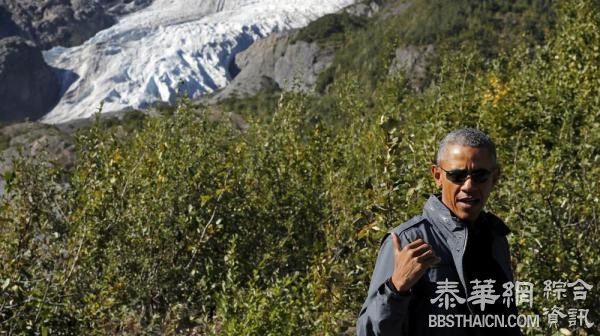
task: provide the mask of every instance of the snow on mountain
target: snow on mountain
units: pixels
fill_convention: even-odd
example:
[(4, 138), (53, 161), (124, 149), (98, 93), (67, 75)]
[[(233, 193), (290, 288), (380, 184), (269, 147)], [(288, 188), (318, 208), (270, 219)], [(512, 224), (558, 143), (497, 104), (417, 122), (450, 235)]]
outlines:
[(227, 68), (236, 53), (245, 49), (256, 40), (264, 37), (273, 32), (302, 27), (318, 17), (337, 11), (351, 4), (354, 0), (156, 0), (149, 7), (124, 17), (115, 25), (98, 33), (82, 45), (71, 48), (56, 47), (44, 53), (44, 58), (51, 66), (61, 69), (64, 94), (55, 108), (41, 120), (47, 123), (58, 123), (92, 115), (103, 101), (103, 112), (117, 111), (128, 107), (143, 108), (156, 101), (161, 101), (173, 103), (178, 94), (186, 93), (191, 97), (196, 97), (223, 87), (231, 80)]

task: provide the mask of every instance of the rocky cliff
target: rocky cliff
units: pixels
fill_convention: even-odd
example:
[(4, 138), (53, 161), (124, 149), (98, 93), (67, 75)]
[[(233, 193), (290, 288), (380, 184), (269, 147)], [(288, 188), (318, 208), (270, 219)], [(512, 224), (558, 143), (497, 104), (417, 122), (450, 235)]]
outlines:
[(97, 32), (114, 24), (117, 17), (139, 9), (150, 4), (151, 0), (112, 0), (104, 1), (82, 0), (0, 0), (0, 37), (13, 36), (19, 36), (31, 41), (43, 49), (47, 49), (53, 46), (72, 46), (80, 44)]
[(9, 37), (0, 40), (0, 89), (0, 121), (15, 121), (28, 119), (33, 120), (38, 119), (50, 110), (58, 102), (60, 86), (55, 73), (44, 61), (40, 50), (19, 37)]
[(252, 95), (262, 90), (280, 89), (286, 91), (292, 91), (313, 92), (318, 75), (330, 65), (334, 56), (334, 51), (330, 48), (322, 47), (314, 42), (297, 41), (293, 43), (295, 32), (274, 34), (256, 42), (246, 50), (236, 55), (234, 66), (238, 73), (230, 84), (214, 96), (212, 100), (218, 100), (232, 96), (243, 96)]

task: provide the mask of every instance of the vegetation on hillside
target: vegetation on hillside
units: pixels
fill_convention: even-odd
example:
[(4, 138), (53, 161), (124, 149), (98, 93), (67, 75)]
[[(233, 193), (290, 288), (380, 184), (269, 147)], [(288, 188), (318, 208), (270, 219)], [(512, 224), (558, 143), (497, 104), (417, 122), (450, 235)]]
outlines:
[[(594, 326), (577, 330), (562, 319), (560, 326), (582, 334), (599, 334), (600, 272), (598, 209), (600, 186), (600, 99), (596, 93), (600, 78), (600, 7), (596, 0), (566, 0), (554, 6), (556, 24), (533, 49), (529, 41), (484, 58), (478, 48), (450, 49), (440, 57), (439, 69), (430, 85), (419, 94), (407, 88), (404, 77), (380, 77), (372, 90), (365, 90), (364, 69), (349, 67), (337, 76), (324, 98), (283, 92), (271, 113), (245, 114), (250, 129), (239, 133), (224, 120), (215, 120), (183, 98), (174, 113), (140, 120), (141, 128), (131, 127), (128, 137), (101, 121), (77, 135), (78, 161), (70, 171), (46, 162), (18, 161), (12, 173), (6, 175), (8, 193), (0, 204), (0, 329), (10, 334), (73, 335), (87, 334), (306, 335), (353, 335), (355, 321), (365, 295), (381, 237), (388, 230), (421, 211), (426, 195), (437, 191), (428, 173), (438, 141), (447, 131), (470, 125), (488, 132), (497, 142), (503, 177), (489, 202), (489, 209), (504, 219), (513, 232), (510, 236), (516, 278), (536, 284), (533, 307), (521, 307), (521, 313), (540, 314), (540, 327), (524, 331), (532, 335), (551, 334), (558, 330), (548, 327), (544, 308), (587, 308)], [(545, 280), (573, 281), (579, 278), (594, 286), (584, 301), (574, 301), (572, 295), (558, 302), (541, 294)]]
[[(317, 92), (324, 92), (332, 82), (350, 72), (359, 74), (358, 79), (369, 89), (376, 87), (381, 80), (386, 77), (396, 49), (411, 45), (416, 46), (435, 45), (440, 55), (459, 50), (488, 61), (505, 51), (511, 50), (519, 44), (533, 45), (543, 43), (548, 31), (554, 26), (554, 15), (549, 1), (545, 0), (506, 1), (502, 0), (486, 1), (461, 0), (455, 1), (423, 0), (421, 1), (385, 1), (382, 5), (383, 10), (389, 7), (402, 6), (406, 8), (399, 15), (389, 16), (384, 14), (362, 25), (368, 29), (356, 29), (357, 25), (335, 23), (349, 21), (341, 18), (336, 21), (329, 19), (317, 20), (301, 31), (300, 36), (313, 36), (315, 31), (328, 32), (336, 28), (337, 33), (335, 41), (345, 41), (338, 49), (332, 66), (320, 75), (317, 85)], [(430, 60), (432, 69), (436, 64), (435, 60)], [(488, 62), (481, 62), (482, 67)]]

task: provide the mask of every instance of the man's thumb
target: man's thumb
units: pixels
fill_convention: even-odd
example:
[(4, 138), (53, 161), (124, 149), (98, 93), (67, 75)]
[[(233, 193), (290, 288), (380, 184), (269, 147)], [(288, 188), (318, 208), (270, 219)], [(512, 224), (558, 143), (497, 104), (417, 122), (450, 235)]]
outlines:
[(400, 251), (402, 248), (400, 239), (398, 235), (394, 232), (392, 232), (392, 239), (395, 250), (396, 250)]

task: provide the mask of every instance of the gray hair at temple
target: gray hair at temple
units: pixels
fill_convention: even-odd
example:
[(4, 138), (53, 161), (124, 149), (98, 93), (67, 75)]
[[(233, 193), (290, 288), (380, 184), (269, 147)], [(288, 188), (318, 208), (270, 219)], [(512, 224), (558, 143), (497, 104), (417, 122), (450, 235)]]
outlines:
[(495, 162), (497, 163), (496, 148), (494, 143), (487, 134), (479, 130), (472, 128), (463, 128), (451, 132), (444, 137), (439, 144), (439, 147), (436, 158), (436, 164), (440, 166), (442, 157), (448, 145), (458, 145), (479, 148), (487, 148), (490, 152)]

